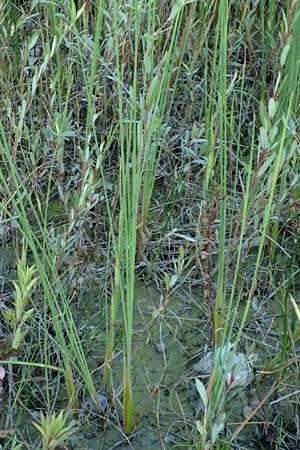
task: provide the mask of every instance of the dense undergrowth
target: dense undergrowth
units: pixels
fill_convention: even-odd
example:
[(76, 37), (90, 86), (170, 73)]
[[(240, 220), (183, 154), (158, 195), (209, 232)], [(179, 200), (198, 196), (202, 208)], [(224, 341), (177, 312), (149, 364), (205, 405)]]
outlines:
[[(158, 424), (161, 448), (226, 449), (289, 449), (300, 448), (299, 411), (299, 300), (300, 208), (299, 149), (300, 1), (249, 0), (139, 1), (5, 1), (0, 3), (0, 87), (1, 91), (0, 150), (1, 371), (2, 395), (0, 440), (3, 449), (37, 448), (54, 449), (68, 440), (72, 448), (83, 448), (74, 440), (97, 426), (102, 434), (110, 422), (124, 434), (125, 443), (137, 434), (160, 391), (160, 384), (149, 387), (143, 406), (136, 400), (135, 389), (137, 317), (136, 284), (155, 287), (159, 295), (145, 330), (168, 323), (171, 330), (171, 299), (183, 292), (190, 292), (195, 306), (192, 325), (200, 340), (196, 354), (186, 346), (186, 363), (180, 376), (190, 380), (189, 389), (196, 396), (194, 376), (190, 376), (191, 358), (203, 355), (205, 345), (215, 350), (214, 369), (197, 386), (199, 395), (192, 413), (183, 423), (179, 440), (168, 441)], [(249, 384), (256, 401), (246, 408), (235, 406), (236, 422), (228, 412), (234, 397), (233, 380), (224, 374), (222, 350), (232, 348), (256, 357), (256, 370)], [(87, 295), (96, 300), (91, 313), (96, 320), (93, 327), (79, 327), (78, 315), (83, 317)], [(123, 383), (114, 372), (114, 361), (120, 354), (123, 367)], [(90, 357), (94, 348), (101, 346), (99, 363), (95, 369)], [(249, 386), (240, 386), (239, 395), (246, 395)], [(181, 416), (186, 419), (184, 403), (179, 407)], [(157, 350), (165, 356), (163, 344)], [(246, 433), (249, 426), (254, 439)]]

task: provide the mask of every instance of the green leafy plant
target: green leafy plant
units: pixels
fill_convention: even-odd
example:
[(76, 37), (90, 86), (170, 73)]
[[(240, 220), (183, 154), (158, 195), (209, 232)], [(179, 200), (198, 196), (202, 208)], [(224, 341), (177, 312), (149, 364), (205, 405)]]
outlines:
[[(177, 68), (180, 63), (185, 44), (183, 39), (178, 55), (178, 45), (185, 3), (181, 0), (175, 3), (166, 22), (171, 28), (172, 32), (168, 33), (163, 53), (154, 50), (159, 41), (155, 39), (155, 33), (159, 33), (159, 25), (156, 2), (144, 2), (134, 1), (131, 6), (134, 11), (132, 29), (133, 37), (132, 41), (133, 53), (130, 57), (130, 102), (124, 94), (124, 87), (128, 81), (122, 62), (124, 57), (120, 40), (122, 36), (123, 18), (128, 6), (115, 3), (112, 11), (113, 23), (113, 33), (116, 63), (118, 102), (118, 114), (120, 157), (119, 186), (120, 209), (117, 234), (114, 229), (110, 232), (114, 236), (115, 268), (114, 285), (111, 303), (111, 320), (106, 351), (106, 360), (104, 379), (106, 385), (110, 369), (114, 347), (114, 329), (119, 308), (121, 304), (124, 327), (124, 349), (123, 353), (124, 369), (124, 394), (123, 405), (126, 433), (131, 434), (134, 428), (133, 409), (132, 375), (131, 371), (135, 276), (135, 260), (144, 258), (145, 242), (145, 226), (149, 210), (159, 156), (159, 142), (165, 130), (164, 121), (168, 119), (173, 98), (169, 93), (171, 85), (175, 82)], [(141, 47), (143, 51), (142, 75), (140, 80), (139, 58)], [(147, 21), (143, 30), (142, 22)], [(185, 39), (188, 32), (188, 27), (185, 32)], [(192, 15), (186, 20), (191, 21)]]
[[(223, 372), (222, 352), (230, 340), (234, 338), (233, 353), (237, 349), (249, 314), (252, 301), (258, 282), (263, 259), (272, 248), (271, 257), (278, 247), (278, 218), (281, 213), (280, 200), (284, 198), (283, 193), (287, 194), (286, 185), (288, 162), (294, 157), (296, 150), (293, 134), (294, 92), (287, 96), (282, 94), (288, 91), (287, 80), (291, 77), (298, 80), (299, 72), (292, 69), (289, 56), (293, 46), (298, 47), (297, 37), (299, 2), (291, 2), (289, 13), (289, 20), (285, 20), (285, 30), (280, 57), (280, 66), (274, 90), (267, 107), (260, 101), (260, 128), (258, 137), (254, 118), (252, 125), (252, 139), (243, 173), (244, 178), (242, 206), (235, 226), (229, 200), (228, 187), (234, 185), (234, 194), (238, 193), (240, 180), (231, 181), (228, 176), (228, 166), (230, 162), (228, 151), (228, 147), (232, 131), (230, 126), (233, 112), (229, 108), (229, 97), (232, 86), (227, 86), (226, 74), (228, 70), (228, 31), (230, 24), (231, 3), (224, 1), (219, 5), (217, 27), (218, 32), (215, 45), (214, 62), (214, 84), (220, 89), (211, 127), (218, 126), (218, 152), (215, 156), (215, 146), (211, 151), (214, 164), (207, 173), (211, 178), (214, 172), (218, 181), (206, 179), (211, 186), (213, 202), (217, 205), (216, 210), (219, 221), (218, 232), (218, 256), (216, 270), (217, 274), (216, 293), (211, 296), (213, 323), (214, 366), (210, 374), (210, 378), (207, 388), (198, 379), (197, 388), (204, 404), (205, 411), (202, 420), (197, 421), (197, 428), (202, 440), (197, 447), (202, 450), (214, 448), (218, 444), (219, 436), (223, 428), (227, 414), (227, 396), (231, 385)], [(240, 269), (242, 265), (242, 251), (246, 236), (247, 225), (259, 202), (265, 205), (262, 215), (262, 222), (251, 280), (246, 302), (242, 304), (242, 290), (238, 284)], [(232, 269), (229, 264), (234, 260), (233, 282), (228, 282)], [(273, 232), (271, 239), (267, 239), (270, 228)], [(244, 363), (240, 358), (237, 364)], [(239, 128), (239, 136), (243, 133)], [(239, 318), (240, 306), (242, 314)], [(273, 212), (278, 210), (278, 216)], [(211, 281), (209, 272), (207, 278)], [(212, 241), (212, 232), (209, 237)]]
[(227, 415), (227, 409), (231, 399), (235, 396), (252, 381), (253, 377), (252, 370), (252, 361), (257, 358), (252, 354), (248, 356), (234, 350), (233, 344), (229, 342), (222, 347), (216, 349), (213, 353), (209, 352), (194, 367), (198, 371), (211, 376), (207, 388), (200, 379), (196, 378), (196, 387), (204, 407), (204, 411), (202, 420), (196, 420), (196, 427), (201, 437), (200, 442), (196, 442), (196, 449), (209, 450), (217, 443), (219, 436), (224, 429)]
[(8, 310), (3, 313), (6, 319), (12, 326), (14, 335), (12, 343), (12, 349), (18, 349), (27, 332), (24, 328), (25, 324), (32, 316), (34, 312), (34, 307), (26, 309), (30, 300), (31, 294), (37, 282), (38, 277), (35, 277), (36, 273), (35, 264), (29, 267), (26, 262), (27, 246), (24, 245), (22, 249), (22, 254), (17, 266), (17, 270), (18, 280), (13, 283), (15, 290), (14, 310)]
[(43, 450), (53, 450), (64, 443), (68, 439), (75, 433), (77, 429), (77, 425), (76, 421), (72, 420), (68, 422), (69, 417), (67, 412), (61, 411), (57, 416), (55, 412), (50, 415), (48, 413), (45, 417), (41, 412), (41, 420), (39, 424), (35, 422), (33, 424), (42, 436), (42, 446)]

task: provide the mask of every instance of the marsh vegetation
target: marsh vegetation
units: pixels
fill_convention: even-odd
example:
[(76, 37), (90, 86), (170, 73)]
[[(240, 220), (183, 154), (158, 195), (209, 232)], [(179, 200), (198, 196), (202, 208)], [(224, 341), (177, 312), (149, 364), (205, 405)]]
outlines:
[(300, 96), (300, 1), (250, 0), (173, 0), (16, 1), (4, 0), (0, 4), (0, 111), (0, 446), (4, 449), (127, 449), (260, 450), (300, 448), (299, 396), (300, 284), (300, 167), (299, 120)]

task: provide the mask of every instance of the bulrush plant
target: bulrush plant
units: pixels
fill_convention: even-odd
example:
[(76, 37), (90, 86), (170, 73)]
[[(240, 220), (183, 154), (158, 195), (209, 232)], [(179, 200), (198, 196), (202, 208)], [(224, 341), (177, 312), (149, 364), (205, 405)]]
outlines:
[[(81, 9), (57, 31), (61, 33), (58, 40), (55, 35), (52, 42), (47, 40), (41, 57), (37, 62), (28, 91), (24, 94), (28, 97), (22, 100), (16, 114), (17, 125), (13, 127), (13, 133), (7, 130), (9, 124), (3, 117), (0, 121), (0, 129), (1, 133), (0, 144), (1, 160), (0, 177), (2, 189), (7, 193), (0, 205), (2, 215), (10, 220), (19, 237), (21, 236), (32, 255), (41, 289), (44, 306), (39, 306), (44, 318), (44, 341), (46, 349), (48, 340), (48, 328), (51, 324), (55, 332), (58, 344), (57, 349), (61, 352), (63, 371), (71, 406), (75, 409), (79, 409), (74, 373), (77, 369), (84, 380), (88, 391), (101, 411), (101, 408), (74, 321), (70, 309), (70, 302), (66, 295), (62, 281), (58, 274), (56, 264), (57, 260), (56, 249), (53, 248), (47, 225), (49, 199), (52, 194), (51, 186), (55, 156), (51, 162), (45, 189), (43, 202), (46, 206), (46, 210), (42, 210), (37, 188), (32, 195), (32, 186), (34, 178), (33, 172), (24, 173), (24, 168), (28, 168), (29, 162), (26, 152), (21, 149), (18, 153), (20, 160), (16, 164), (16, 153), (22, 136), (28, 138), (28, 129), (37, 130), (32, 117), (32, 109), (36, 106), (37, 96), (43, 85), (43, 78), (47, 71), (51, 78), (50, 64), (58, 47), (71, 30), (83, 11)], [(64, 134), (62, 128), (58, 126), (56, 130), (56, 139), (60, 139), (59, 145), (63, 145)], [(49, 369), (48, 352), (44, 354), (45, 379), (49, 379), (48, 373)], [(87, 201), (86, 196), (89, 184), (86, 178), (84, 192), (80, 194), (79, 205), (81, 201)], [(32, 152), (40, 151), (39, 146), (29, 143), (32, 147)], [(46, 7), (45, 14), (56, 14), (55, 8), (48, 12)], [(36, 160), (41, 159), (42, 154), (33, 155)], [(24, 66), (17, 67), (23, 74)], [(51, 104), (55, 105), (55, 93)], [(36, 130), (37, 141), (40, 137)], [(49, 309), (52, 315), (49, 319)]]
[[(217, 199), (219, 217), (217, 282), (216, 297), (214, 305), (213, 335), (214, 349), (213, 365), (207, 388), (200, 380), (196, 380), (196, 386), (204, 407), (202, 419), (197, 421), (197, 429), (201, 437), (195, 445), (195, 449), (210, 450), (221, 444), (220, 436), (225, 427), (229, 396), (234, 385), (239, 362), (235, 362), (234, 356), (241, 339), (257, 285), (264, 255), (269, 253), (269, 239), (268, 230), (272, 230), (271, 248), (276, 245), (278, 238), (277, 218), (273, 223), (272, 215), (274, 211), (281, 211), (281, 203), (287, 194), (286, 186), (288, 170), (295, 164), (295, 154), (297, 146), (294, 140), (293, 122), (298, 106), (295, 102), (293, 89), (288, 85), (288, 80), (292, 78), (296, 84), (300, 74), (297, 62), (297, 72), (288, 56), (294, 54), (294, 48), (298, 48), (299, 38), (297, 32), (299, 25), (299, 1), (291, 3), (287, 20), (284, 15), (285, 31), (280, 57), (280, 64), (274, 90), (266, 106), (260, 101), (260, 123), (259, 134), (257, 138), (257, 117), (253, 115), (252, 128), (252, 141), (249, 153), (249, 159), (245, 168), (245, 180), (243, 184), (243, 200), (236, 224), (228, 220), (229, 209), (228, 200), (228, 158), (227, 148), (230, 137), (230, 128), (229, 124), (232, 112), (228, 109), (228, 90), (225, 75), (227, 71), (227, 36), (230, 11), (230, 2), (222, 2), (218, 12), (218, 27), (219, 45), (215, 47), (216, 70), (220, 91), (216, 114), (219, 144), (219, 152), (214, 166), (218, 171), (218, 193), (213, 192)], [(246, 301), (240, 318), (238, 319), (243, 293), (242, 289), (238, 287), (239, 273), (241, 268), (243, 247), (247, 233), (247, 226), (259, 200), (265, 204), (262, 221), (262, 227), (253, 271)], [(282, 377), (270, 389), (245, 422), (234, 431), (231, 441), (234, 441), (247, 423), (287, 378)], [(229, 379), (224, 372), (224, 358), (235, 365)], [(227, 291), (230, 262), (234, 262), (233, 279), (230, 284), (230, 292)], [(282, 360), (278, 357), (268, 366), (268, 371)], [(281, 352), (283, 365), (285, 351)], [(238, 186), (239, 182), (235, 181), (234, 185)], [(298, 338), (297, 334), (290, 339)], [(236, 335), (233, 328), (237, 328)]]
[[(119, 159), (119, 193), (120, 209), (117, 234), (115, 241), (115, 271), (113, 291), (111, 301), (111, 320), (106, 353), (106, 362), (104, 374), (104, 382), (108, 380), (114, 347), (114, 329), (120, 302), (124, 326), (124, 348), (123, 352), (124, 374), (124, 400), (123, 404), (126, 434), (131, 434), (134, 427), (132, 379), (131, 367), (132, 361), (132, 347), (136, 254), (142, 259), (144, 251), (144, 232), (159, 159), (159, 141), (165, 131), (164, 124), (170, 112), (171, 105), (167, 103), (173, 98), (169, 91), (174, 80), (174, 75), (182, 56), (178, 51), (180, 28), (184, 18), (184, 1), (176, 1), (165, 23), (160, 23), (155, 1), (146, 2), (134, 1), (131, 6), (114, 4), (112, 13), (115, 59), (116, 80), (118, 95), (118, 117), (120, 154)], [(124, 28), (127, 21), (132, 22), (132, 41), (130, 42), (131, 52), (122, 43)], [(159, 46), (162, 32), (167, 34), (162, 50)], [(164, 27), (168, 27), (168, 32), (164, 32)], [(184, 49), (184, 42), (181, 49), (181, 54)], [(191, 16), (187, 16), (187, 20), (191, 20)]]

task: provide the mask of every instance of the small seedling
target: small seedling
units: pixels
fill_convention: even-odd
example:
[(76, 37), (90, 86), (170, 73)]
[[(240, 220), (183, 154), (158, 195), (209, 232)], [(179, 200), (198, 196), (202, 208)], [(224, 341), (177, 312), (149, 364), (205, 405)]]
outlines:
[(76, 423), (73, 419), (68, 424), (68, 413), (61, 411), (57, 416), (56, 413), (49, 415), (44, 416), (42, 412), (41, 416), (41, 420), (40, 424), (34, 422), (33, 424), (40, 433), (42, 437), (43, 450), (53, 450), (63, 443), (73, 435), (77, 428)]
[(27, 249), (23, 246), (21, 258), (18, 262), (17, 267), (18, 280), (13, 283), (15, 290), (15, 295), (14, 310), (7, 310), (4, 314), (7, 321), (9, 322), (13, 329), (12, 349), (17, 350), (25, 336), (24, 325), (31, 317), (34, 311), (34, 308), (26, 309), (33, 289), (38, 279), (35, 275), (37, 273), (34, 265), (30, 267), (27, 264), (26, 257)]

